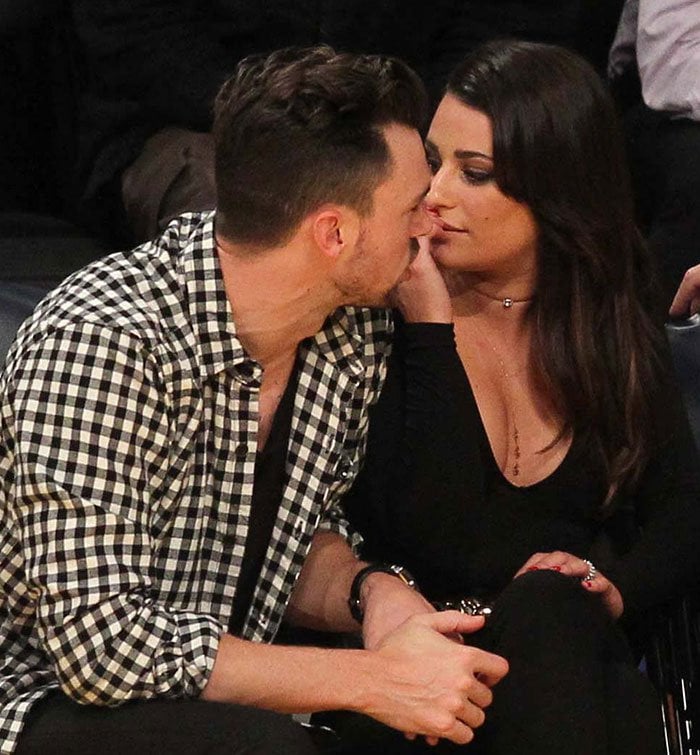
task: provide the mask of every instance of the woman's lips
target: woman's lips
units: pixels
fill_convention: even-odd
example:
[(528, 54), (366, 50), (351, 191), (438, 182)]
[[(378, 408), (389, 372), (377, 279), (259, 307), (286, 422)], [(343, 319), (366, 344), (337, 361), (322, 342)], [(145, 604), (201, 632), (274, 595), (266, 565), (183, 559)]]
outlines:
[(438, 231), (442, 231), (448, 233), (462, 233), (466, 232), (464, 229), (458, 228), (451, 225), (438, 217), (434, 217), (433, 221)]

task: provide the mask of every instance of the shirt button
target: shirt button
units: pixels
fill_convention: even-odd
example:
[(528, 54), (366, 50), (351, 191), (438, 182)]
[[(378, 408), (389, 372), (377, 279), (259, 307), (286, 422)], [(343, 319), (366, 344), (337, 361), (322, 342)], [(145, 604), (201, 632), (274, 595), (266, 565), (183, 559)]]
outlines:
[(248, 447), (246, 443), (242, 443), (237, 446), (235, 450), (235, 454), (236, 458), (241, 459), (245, 458), (248, 454)]
[(351, 460), (346, 457), (341, 464), (339, 474), (341, 479), (346, 480), (351, 476), (353, 468), (353, 464)]
[(271, 609), (268, 605), (264, 605), (260, 612), (260, 622), (262, 626), (266, 626), (269, 622), (271, 613)]
[(298, 540), (302, 537), (304, 530), (304, 526), (302, 521), (298, 521), (295, 525), (293, 530), (293, 534), (294, 538)]

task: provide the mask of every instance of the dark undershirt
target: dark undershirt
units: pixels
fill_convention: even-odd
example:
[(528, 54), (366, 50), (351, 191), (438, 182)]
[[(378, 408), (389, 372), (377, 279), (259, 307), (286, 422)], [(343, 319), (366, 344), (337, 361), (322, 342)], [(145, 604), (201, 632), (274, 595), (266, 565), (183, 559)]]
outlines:
[(298, 367), (296, 363), (277, 408), (266, 444), (257, 454), (255, 468), (250, 520), (244, 555), (234, 597), (232, 614), (229, 623), (229, 633), (240, 636), (250, 606), (258, 577), (261, 571), (286, 482), (286, 457), (298, 375)]

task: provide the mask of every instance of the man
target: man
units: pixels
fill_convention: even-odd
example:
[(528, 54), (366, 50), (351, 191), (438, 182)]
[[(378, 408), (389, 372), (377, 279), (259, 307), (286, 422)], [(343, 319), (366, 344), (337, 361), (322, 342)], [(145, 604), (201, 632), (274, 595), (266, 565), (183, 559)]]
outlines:
[[(182, 216), (153, 243), (107, 258), (71, 277), (46, 299), (19, 333), (0, 383), (2, 407), (2, 625), (0, 629), (0, 741), (3, 753), (165, 752), (312, 753), (303, 732), (277, 713), (343, 708), (362, 711), (409, 734), (467, 742), (484, 717), (493, 685), (508, 670), (504, 659), (453, 642), (454, 634), (480, 628), (480, 619), (436, 612), (392, 570), (368, 569), (354, 557), (338, 501), (355, 476), (364, 448), (368, 405), (376, 399), (384, 374), (389, 321), (384, 310), (350, 306), (379, 304), (406, 271), (418, 237), (430, 228), (422, 203), (430, 179), (417, 129), (424, 117), (424, 94), (413, 72), (396, 60), (338, 54), (323, 48), (245, 60), (217, 97), (215, 127), (218, 206), (216, 213)], [(282, 618), (302, 626), (355, 631), (364, 613), (365, 651), (270, 646)]]

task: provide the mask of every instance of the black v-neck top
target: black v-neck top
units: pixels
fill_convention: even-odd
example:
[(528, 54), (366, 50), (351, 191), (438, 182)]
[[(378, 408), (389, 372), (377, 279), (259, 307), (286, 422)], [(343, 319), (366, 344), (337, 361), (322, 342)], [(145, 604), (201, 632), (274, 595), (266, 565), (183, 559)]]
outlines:
[(558, 468), (541, 482), (521, 488), (511, 483), (498, 468), (467, 377), (456, 350), (452, 326), (435, 324), (398, 324), (385, 387), (371, 415), (367, 455), (364, 467), (345, 503), (349, 519), (364, 537), (364, 558), (399, 562), (411, 570), (426, 594), (433, 599), (476, 594), (492, 596), (500, 591), (533, 553), (562, 550), (593, 559), (620, 589), (628, 612), (651, 606), (700, 578), (700, 489), (697, 454), (679, 398), (675, 394), (662, 397), (668, 406), (666, 425), (661, 429), (658, 450), (635, 490), (613, 501), (614, 515), (600, 515), (606, 487), (602, 463), (594, 458), (585, 439), (575, 433), (571, 447)]

